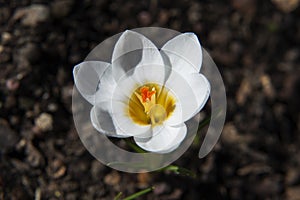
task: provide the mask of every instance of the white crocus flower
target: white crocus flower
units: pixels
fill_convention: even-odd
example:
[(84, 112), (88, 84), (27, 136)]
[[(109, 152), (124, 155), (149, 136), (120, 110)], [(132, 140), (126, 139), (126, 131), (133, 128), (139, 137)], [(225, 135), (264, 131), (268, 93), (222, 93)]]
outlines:
[(200, 44), (195, 34), (191, 33), (185, 33), (177, 36), (167, 42), (160, 50), (146, 37), (136, 32), (130, 31), (125, 31), (120, 37), (115, 45), (112, 57), (112, 63), (108, 63), (99, 61), (85, 61), (74, 67), (74, 74), (75, 84), (82, 96), (93, 105), (90, 114), (92, 124), (98, 131), (109, 136), (124, 138), (133, 136), (137, 145), (148, 151), (162, 153), (170, 152), (177, 148), (184, 139), (187, 133), (187, 129), (185, 122), (190, 119), (202, 109), (208, 99), (210, 92), (210, 84), (204, 76), (199, 73), (202, 63), (202, 52)]

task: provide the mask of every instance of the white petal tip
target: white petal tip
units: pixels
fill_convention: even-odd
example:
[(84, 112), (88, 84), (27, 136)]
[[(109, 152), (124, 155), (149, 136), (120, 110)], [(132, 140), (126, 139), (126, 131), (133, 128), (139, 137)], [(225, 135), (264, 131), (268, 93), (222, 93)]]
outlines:
[(183, 35), (185, 35), (196, 40), (198, 40), (198, 38), (196, 34), (192, 32), (186, 32), (188, 33), (183, 33)]

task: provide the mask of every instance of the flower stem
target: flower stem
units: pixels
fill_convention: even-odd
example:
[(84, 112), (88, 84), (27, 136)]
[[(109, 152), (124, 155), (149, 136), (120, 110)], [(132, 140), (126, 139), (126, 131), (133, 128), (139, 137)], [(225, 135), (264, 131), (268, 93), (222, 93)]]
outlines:
[(197, 177), (195, 173), (192, 171), (188, 169), (174, 165), (170, 165), (168, 166), (167, 166), (159, 170), (160, 171), (171, 171), (175, 173), (176, 174), (184, 175), (185, 176), (189, 176), (193, 178), (196, 178)]
[(119, 192), (114, 198), (114, 200), (120, 200), (121, 197), (123, 193), (121, 192)]
[(136, 198), (141, 196), (154, 190), (154, 187), (150, 187), (150, 188), (145, 189), (133, 194), (129, 196), (124, 198), (123, 200), (131, 200), (136, 199)]
[(131, 140), (125, 139), (126, 144), (133, 150), (138, 153), (146, 153), (146, 151), (145, 151), (130, 141)]

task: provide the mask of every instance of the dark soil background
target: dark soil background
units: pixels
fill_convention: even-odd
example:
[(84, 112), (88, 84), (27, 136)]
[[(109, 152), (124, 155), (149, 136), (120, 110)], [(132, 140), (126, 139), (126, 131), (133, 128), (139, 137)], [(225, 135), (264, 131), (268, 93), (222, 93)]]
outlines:
[[(54, 1), (38, 0), (0, 0), (0, 200), (5, 199), (112, 199), (121, 191), (126, 196), (151, 186), (155, 186), (155, 190), (139, 198), (142, 199), (274, 199), (300, 199), (300, 140), (299, 136), (300, 122), (299, 106), (300, 86), (300, 70), (299, 66), (300, 52), (300, 13), (297, 0), (227, 0), (221, 1), (197, 0), (147, 0), (126, 1), (58, 0)], [(81, 62), (96, 45), (108, 37), (125, 30), (144, 26), (158, 26), (177, 30), (182, 32), (191, 31), (197, 34), (203, 46), (208, 49), (219, 68), (223, 76), (227, 92), (228, 108), (226, 124), (220, 140), (211, 153), (201, 161), (197, 156), (199, 146), (193, 145), (175, 164), (193, 170), (197, 175), (197, 179), (168, 172), (159, 172), (140, 174), (131, 174), (115, 171), (101, 164), (86, 151), (77, 135), (73, 122), (71, 110), (71, 98), (73, 85), (72, 70), (73, 66)]]

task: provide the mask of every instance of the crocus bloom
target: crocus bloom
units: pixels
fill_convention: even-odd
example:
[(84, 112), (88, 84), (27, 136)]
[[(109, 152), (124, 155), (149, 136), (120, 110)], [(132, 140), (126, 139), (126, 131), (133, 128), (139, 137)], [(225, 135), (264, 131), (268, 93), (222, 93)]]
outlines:
[[(203, 75), (199, 73), (202, 63), (202, 49), (196, 35), (192, 33), (187, 33), (181, 34), (168, 41), (160, 50), (146, 37), (134, 31), (125, 31), (120, 37), (114, 47), (111, 63), (99, 61), (86, 61), (81, 63), (74, 67), (74, 76), (75, 84), (82, 96), (93, 105), (90, 113), (91, 121), (95, 129), (108, 136), (123, 138), (128, 137), (133, 137), (137, 145), (148, 151), (160, 153), (167, 153), (172, 151), (177, 148), (184, 139), (187, 133), (187, 129), (185, 122), (193, 117), (203, 108), (210, 94), (210, 85), (207, 79)], [(96, 83), (93, 79), (97, 79)]]

